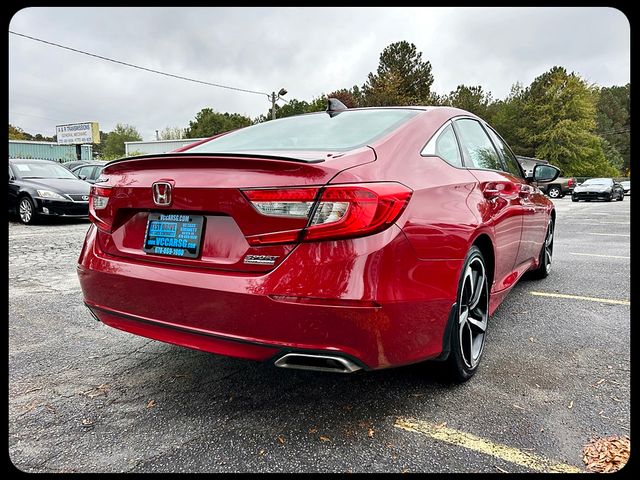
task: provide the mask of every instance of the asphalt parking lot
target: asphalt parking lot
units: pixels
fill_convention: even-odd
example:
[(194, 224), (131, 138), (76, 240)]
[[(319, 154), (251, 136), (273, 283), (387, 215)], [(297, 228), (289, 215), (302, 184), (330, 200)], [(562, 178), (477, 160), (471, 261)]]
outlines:
[(436, 364), (345, 375), (279, 369), (269, 365), (226, 358), (137, 337), (95, 322), (84, 306), (76, 273), (76, 262), (89, 222), (63, 221), (28, 227), (9, 220), (9, 455), (16, 468), (31, 472), (519, 472), (583, 470), (581, 448), (592, 437), (630, 434), (630, 196), (622, 202), (573, 202), (567, 197), (555, 201), (558, 216), (552, 275), (543, 281), (521, 280), (491, 319), (483, 362), (475, 378), (463, 385), (453, 386), (439, 381)]

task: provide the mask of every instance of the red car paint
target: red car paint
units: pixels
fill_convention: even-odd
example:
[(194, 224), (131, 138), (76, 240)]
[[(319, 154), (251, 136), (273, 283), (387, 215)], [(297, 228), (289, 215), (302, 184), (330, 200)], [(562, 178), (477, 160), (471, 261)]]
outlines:
[[(105, 210), (91, 210), (91, 224), (79, 259), (78, 272), (86, 304), (102, 322), (125, 331), (171, 343), (219, 354), (257, 360), (277, 359), (283, 352), (327, 352), (347, 356), (369, 370), (407, 364), (436, 357), (442, 353), (445, 329), (453, 307), (464, 258), (473, 244), (480, 244), (491, 268), (491, 314), (524, 272), (536, 266), (554, 204), (525, 181), (503, 171), (457, 168), (434, 156), (423, 156), (419, 153), (430, 138), (448, 120), (462, 116), (477, 118), (462, 109), (428, 108), (368, 146), (345, 152), (287, 152), (287, 156), (325, 161), (317, 163), (300, 163), (277, 157), (278, 152), (262, 152), (253, 157), (190, 155), (188, 150), (154, 158), (141, 157), (108, 164), (102, 173), (108, 180), (97, 185), (93, 191), (109, 197)], [(252, 204), (246, 191), (278, 187), (282, 189), (366, 184), (375, 189), (378, 182), (388, 182), (392, 190), (408, 190), (395, 221), (357, 238), (325, 238), (305, 240), (307, 219), (264, 216)], [(194, 212), (206, 218), (199, 258), (176, 258), (145, 253), (142, 248), (149, 211)], [(171, 207), (158, 207), (153, 203), (151, 184), (163, 180), (173, 185)], [(281, 231), (300, 231), (297, 240), (264, 245), (251, 239)], [(277, 256), (274, 265), (243, 263), (247, 255)]]

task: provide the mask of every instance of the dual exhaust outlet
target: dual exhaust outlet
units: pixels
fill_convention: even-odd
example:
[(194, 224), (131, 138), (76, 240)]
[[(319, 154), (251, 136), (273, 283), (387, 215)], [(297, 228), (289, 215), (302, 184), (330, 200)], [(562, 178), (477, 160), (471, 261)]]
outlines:
[(308, 370), (342, 373), (351, 373), (360, 370), (362, 367), (348, 359), (338, 356), (315, 354), (287, 353), (274, 362), (275, 367), (286, 368)]

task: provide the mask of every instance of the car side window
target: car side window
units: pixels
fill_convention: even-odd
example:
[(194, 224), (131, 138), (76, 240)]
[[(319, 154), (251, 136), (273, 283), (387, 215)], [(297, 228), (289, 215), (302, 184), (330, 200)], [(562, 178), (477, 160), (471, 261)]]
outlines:
[(478, 121), (471, 119), (464, 118), (455, 121), (456, 126), (459, 133), (462, 147), (466, 154), (465, 159), (469, 161), (466, 167), (480, 169), (503, 170), (503, 166), (497, 153), (489, 137)]
[(91, 177), (91, 180), (97, 180), (99, 177), (102, 171), (102, 167), (98, 166), (97, 166), (92, 173)]
[(420, 153), (423, 155), (436, 155), (451, 165), (457, 167), (462, 167), (462, 163), (461, 156), (453, 127), (449, 124), (434, 138), (430, 140)]
[(497, 149), (502, 155), (506, 169), (505, 171), (518, 178), (523, 178), (523, 174), (517, 160), (510, 149), (498, 134), (489, 126), (487, 130)]
[(86, 167), (82, 167), (75, 171), (76, 176), (80, 177), (83, 176), (90, 178), (91, 171), (95, 168), (92, 166), (84, 166)]

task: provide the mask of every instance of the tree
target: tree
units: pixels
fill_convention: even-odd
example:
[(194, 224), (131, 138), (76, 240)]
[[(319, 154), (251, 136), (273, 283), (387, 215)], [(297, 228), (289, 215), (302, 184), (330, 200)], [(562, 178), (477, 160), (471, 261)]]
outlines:
[(615, 167), (626, 173), (630, 171), (630, 83), (625, 86), (602, 87), (597, 93), (597, 125), (596, 132), (606, 142), (605, 151), (607, 160)]
[(347, 108), (355, 108), (359, 105), (352, 91), (348, 89), (344, 89), (337, 90), (329, 94), (328, 93), (328, 97), (337, 99), (343, 103)]
[(431, 71), (431, 65), (429, 61), (422, 61), (422, 52), (417, 52), (415, 44), (401, 41), (388, 45), (380, 55), (378, 68), (376, 73), (369, 73), (367, 81), (362, 87), (364, 106), (385, 106), (427, 104), (431, 102), (431, 86), (434, 80)]
[(234, 113), (231, 114), (227, 112), (223, 113), (216, 112), (210, 108), (205, 108), (196, 114), (195, 120), (189, 121), (189, 126), (184, 133), (184, 138), (202, 138), (211, 136), (251, 125), (253, 123), (250, 118), (240, 114)]
[(530, 133), (523, 116), (524, 108), (524, 89), (520, 83), (516, 83), (511, 88), (510, 93), (506, 99), (497, 101), (492, 104), (490, 118), (486, 119), (506, 141), (516, 154), (533, 157), (535, 154), (535, 148), (531, 146), (529, 141)]
[(568, 74), (564, 67), (553, 67), (547, 72), (536, 78), (524, 93), (523, 117), (529, 134), (526, 140), (535, 151), (535, 156), (549, 161), (563, 170), (565, 175), (578, 176), (614, 176), (618, 174), (617, 170), (606, 161), (601, 138), (594, 134), (596, 123), (596, 111), (593, 90), (575, 73)]
[(488, 114), (490, 106), (492, 103), (492, 97), (490, 92), (485, 92), (481, 86), (473, 86), (469, 87), (464, 85), (459, 85), (456, 90), (451, 92), (445, 99), (445, 104), (451, 106), (463, 109), (475, 114), (488, 121)]
[(25, 132), (19, 127), (14, 126), (10, 124), (9, 125), (9, 140), (31, 140), (32, 136), (29, 134)]
[[(310, 102), (294, 99), (290, 100), (281, 107), (276, 104), (276, 118), (281, 118), (326, 110), (326, 96), (321, 95)], [(271, 108), (269, 108), (266, 117), (267, 120), (271, 119)]]
[(178, 140), (183, 138), (184, 134), (184, 129), (177, 127), (167, 127), (160, 131), (159, 136), (161, 140)]
[(141, 141), (142, 137), (134, 126), (118, 123), (113, 130), (106, 135), (105, 141), (101, 153), (101, 158), (118, 158), (125, 155), (125, 142), (134, 141)]

